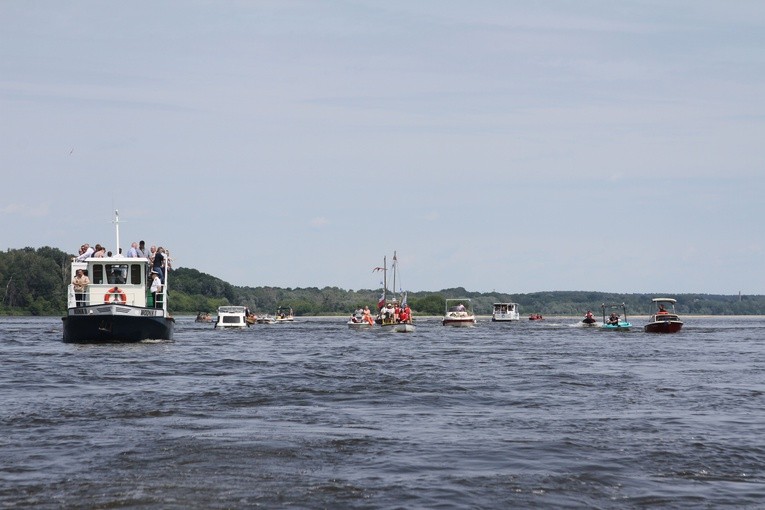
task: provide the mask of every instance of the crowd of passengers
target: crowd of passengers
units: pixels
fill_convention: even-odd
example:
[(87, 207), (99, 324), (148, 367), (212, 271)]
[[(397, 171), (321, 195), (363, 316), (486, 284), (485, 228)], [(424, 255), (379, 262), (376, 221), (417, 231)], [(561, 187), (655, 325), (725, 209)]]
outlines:
[[(133, 242), (127, 254), (127, 258), (145, 258), (150, 262), (151, 268), (149, 279), (151, 292), (155, 306), (161, 307), (161, 300), (157, 297), (162, 294), (162, 288), (165, 278), (164, 270), (171, 270), (170, 260), (167, 255), (167, 251), (162, 247), (151, 246), (148, 251), (145, 246), (145, 241), (141, 240), (140, 242)], [(91, 284), (87, 269), (77, 269), (72, 281), (77, 307), (84, 306), (86, 302), (86, 287)], [(74, 261), (82, 262), (89, 258), (113, 257), (113, 253), (98, 243), (93, 247), (86, 243), (81, 246), (77, 256), (73, 257)], [(124, 269), (114, 268), (108, 278), (109, 284), (125, 284), (125, 278)], [(122, 257), (122, 249), (119, 248), (118, 257)], [(115, 286), (114, 290), (118, 290)]]

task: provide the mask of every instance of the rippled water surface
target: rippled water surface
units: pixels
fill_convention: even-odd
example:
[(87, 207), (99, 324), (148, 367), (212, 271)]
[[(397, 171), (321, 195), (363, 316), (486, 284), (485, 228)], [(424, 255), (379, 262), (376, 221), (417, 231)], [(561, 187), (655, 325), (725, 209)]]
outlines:
[(64, 345), (60, 318), (0, 318), (0, 507), (201, 508), (296, 507), (308, 508), (671, 507), (765, 507), (765, 318), (687, 318), (684, 330), (674, 335), (608, 332), (572, 327), (577, 318), (495, 324), (484, 320), (472, 329), (445, 328), (436, 320), (419, 319), (415, 334), (348, 331), (343, 319), (304, 319), (293, 324), (257, 325), (243, 331), (221, 331), (179, 318), (174, 341), (123, 345)]

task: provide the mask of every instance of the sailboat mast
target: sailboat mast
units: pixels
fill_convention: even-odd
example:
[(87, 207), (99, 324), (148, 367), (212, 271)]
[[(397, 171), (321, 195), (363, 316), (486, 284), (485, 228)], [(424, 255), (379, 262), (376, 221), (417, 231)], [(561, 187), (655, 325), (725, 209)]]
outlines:
[(392, 262), (393, 276), (393, 283), (392, 292), (395, 298), (396, 292), (396, 284), (397, 262), (397, 257), (396, 252), (394, 249), (393, 264)]
[(383, 295), (384, 299), (387, 299), (387, 258), (388, 257), (384, 256), (384, 263), (383, 267), (384, 279), (384, 290)]

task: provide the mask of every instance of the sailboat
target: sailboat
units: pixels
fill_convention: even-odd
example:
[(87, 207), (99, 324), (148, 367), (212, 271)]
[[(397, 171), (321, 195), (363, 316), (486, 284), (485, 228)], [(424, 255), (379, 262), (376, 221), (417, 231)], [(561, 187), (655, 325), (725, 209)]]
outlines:
[(387, 258), (384, 257), (383, 266), (373, 270), (383, 270), (383, 291), (380, 299), (378, 302), (378, 314), (375, 322), (381, 326), (382, 330), (387, 331), (406, 333), (414, 332), (416, 328), (413, 323), (410, 310), (407, 304), (407, 292), (401, 291), (401, 301), (395, 295), (396, 282), (398, 274), (398, 263), (396, 251), (394, 251), (392, 267), (393, 277), (393, 287), (394, 291), (388, 299), (387, 278)]

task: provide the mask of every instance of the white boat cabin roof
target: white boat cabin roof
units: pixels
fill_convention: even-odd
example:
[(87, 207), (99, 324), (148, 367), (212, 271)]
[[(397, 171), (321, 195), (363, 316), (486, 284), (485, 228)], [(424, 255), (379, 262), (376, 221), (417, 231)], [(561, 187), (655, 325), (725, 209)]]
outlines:
[(228, 306), (222, 306), (218, 307), (218, 313), (245, 313), (246, 309), (246, 307), (242, 306), (234, 306), (230, 305)]
[(654, 298), (653, 297), (652, 302), (657, 303), (662, 302), (666, 302), (674, 304), (677, 302), (676, 299), (670, 298)]

